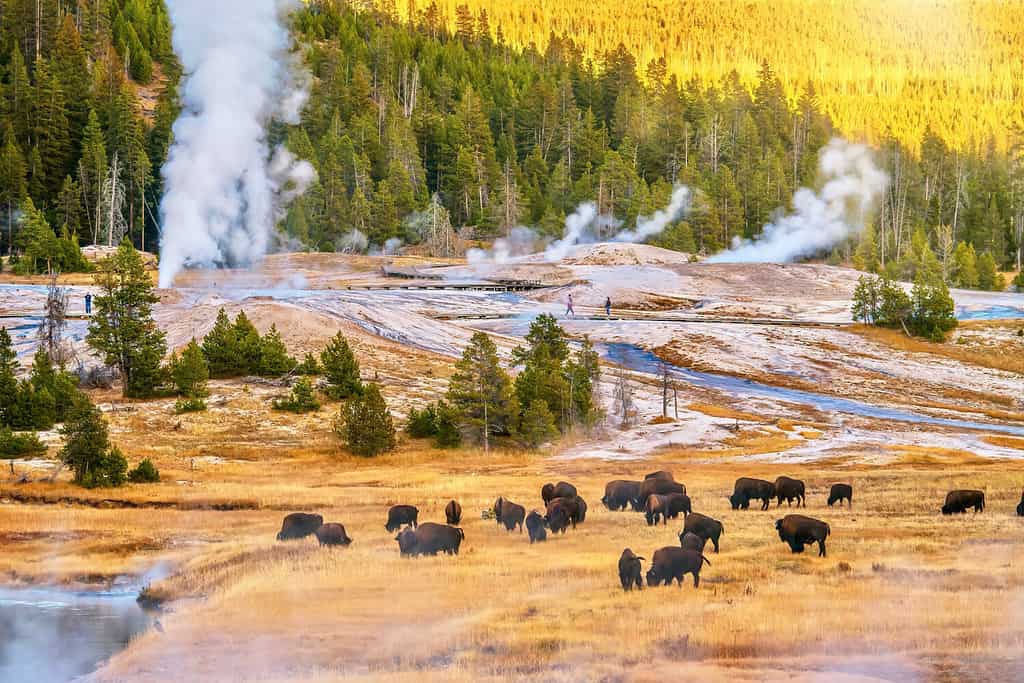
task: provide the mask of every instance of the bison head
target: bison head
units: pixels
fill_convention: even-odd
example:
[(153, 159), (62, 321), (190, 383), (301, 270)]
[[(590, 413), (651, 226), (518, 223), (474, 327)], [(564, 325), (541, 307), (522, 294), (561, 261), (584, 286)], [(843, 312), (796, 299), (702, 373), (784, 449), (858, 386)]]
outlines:
[(660, 577), (656, 569), (653, 567), (648, 570), (646, 574), (647, 586), (657, 586), (660, 582)]
[(749, 503), (746, 498), (746, 497), (738, 493), (734, 493), (728, 497), (731, 504), (733, 510), (739, 509)]
[(417, 544), (417, 538), (416, 534), (413, 530), (406, 528), (395, 537), (395, 539), (399, 545), (401, 555), (407, 555), (413, 552)]
[(950, 505), (946, 504), (944, 504), (941, 509), (942, 514), (945, 515), (950, 515), (954, 512), (953, 511)]

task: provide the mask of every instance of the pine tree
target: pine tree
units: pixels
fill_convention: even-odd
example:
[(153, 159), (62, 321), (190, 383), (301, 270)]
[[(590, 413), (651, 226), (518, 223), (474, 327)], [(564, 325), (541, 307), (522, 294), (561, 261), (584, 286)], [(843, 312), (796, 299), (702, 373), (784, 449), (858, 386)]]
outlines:
[(20, 145), (27, 150), (33, 133), (32, 128), (33, 93), (31, 83), (22, 52), (17, 46), (13, 45), (7, 69), (8, 78), (6, 85), (2, 92), (3, 98), (2, 114), (12, 126), (16, 138), (15, 143)]
[(107, 175), (107, 160), (106, 145), (101, 127), (95, 111), (90, 109), (83, 134), (81, 154), (77, 169), (84, 203), (85, 214), (89, 222), (88, 233), (95, 244), (100, 238), (100, 230), (104, 221), (101, 208), (103, 195), (103, 185)]
[(42, 160), (44, 183), (49, 196), (56, 196), (65, 177), (69, 171), (72, 150), (64, 90), (59, 80), (52, 72), (48, 64), (42, 60), (37, 60), (35, 67), (36, 93), (35, 91), (34, 131), (38, 152)]
[(180, 356), (172, 357), (170, 364), (170, 371), (177, 393), (181, 396), (188, 398), (204, 398), (207, 394), (207, 382), (209, 378), (209, 372), (203, 352), (197, 341), (193, 338), (183, 350)]
[(912, 309), (910, 328), (913, 333), (935, 341), (943, 341), (947, 333), (956, 328), (955, 305), (947, 287), (941, 278), (920, 274), (915, 281), (911, 295)]
[(476, 442), (481, 443), (488, 449), (491, 435), (510, 433), (516, 410), (511, 389), (511, 383), (507, 374), (500, 366), (496, 347), (488, 335), (478, 331), (473, 336), (462, 357), (456, 364), (454, 373), (450, 379), (446, 401), (458, 412), (460, 425)]
[(260, 361), (258, 375), (266, 377), (280, 377), (294, 370), (297, 364), (296, 360), (288, 355), (287, 349), (283, 342), (275, 324), (272, 324), (270, 330), (260, 339)]
[(1004, 278), (998, 271), (997, 265), (994, 258), (990, 252), (986, 251), (977, 259), (978, 283), (978, 288), (987, 291), (1002, 291), (1007, 287)]
[(62, 462), (72, 470), (75, 483), (88, 488), (118, 486), (125, 482), (127, 470), (127, 462), (122, 454), (109, 444), (108, 427), (106, 421), (99, 409), (94, 406), (84, 397), (72, 410), (69, 418), (61, 430), (65, 443), (59, 455)]
[(377, 384), (371, 383), (366, 385), (360, 395), (354, 396), (343, 405), (334, 429), (345, 442), (349, 450), (356, 455), (371, 457), (392, 450), (396, 447), (396, 436), (392, 417)]
[(6, 327), (0, 327), (0, 426), (6, 425), (10, 426), (12, 422), (12, 416), (11, 412), (15, 404), (18, 385), (16, 374), (18, 368), (17, 357), (13, 347), (13, 343)]
[(3, 212), (0, 216), (0, 226), (5, 227), (7, 251), (9, 256), (13, 251), (16, 207), (25, 200), (27, 191), (26, 175), (27, 171), (25, 161), (21, 151), (14, 139), (13, 129), (7, 128), (6, 141), (0, 153), (0, 208)]
[(957, 287), (967, 289), (977, 288), (979, 278), (975, 251), (973, 246), (961, 240), (955, 249), (953, 259), (954, 263), (953, 270), (953, 284)]
[(258, 332), (243, 310), (236, 317), (233, 327), (233, 335), (235, 346), (237, 367), (242, 373), (255, 375), (259, 373), (261, 366), (262, 341)]
[(861, 276), (854, 291), (851, 313), (853, 320), (869, 324), (874, 324), (879, 320), (881, 303), (879, 286), (881, 282), (879, 278), (872, 276)]
[(535, 399), (523, 413), (517, 432), (519, 438), (528, 448), (536, 448), (559, 434), (555, 422), (546, 402), (540, 399)]
[(211, 377), (218, 378), (233, 377), (241, 372), (235, 330), (225, 310), (221, 307), (211, 331), (204, 337), (202, 344), (202, 351)]
[(95, 284), (102, 292), (95, 297), (95, 308), (86, 339), (89, 345), (101, 355), (107, 364), (118, 368), (124, 381), (123, 392), (126, 397), (146, 397), (153, 394), (163, 379), (160, 364), (166, 351), (164, 332), (160, 331), (152, 317), (152, 305), (160, 299), (153, 293), (153, 282), (146, 271), (141, 256), (127, 239), (121, 243), (116, 253), (102, 262), (94, 279)]
[(338, 332), (321, 354), (321, 366), (323, 370), (323, 376), (327, 382), (326, 393), (335, 400), (342, 400), (357, 396), (362, 392), (363, 386), (360, 377), (360, 368), (347, 340), (342, 333)]
[(26, 197), (21, 206), (22, 220), (17, 241), (24, 253), (18, 265), (18, 270), (26, 274), (47, 273), (51, 272), (59, 252), (57, 238), (53, 230), (47, 221), (43, 212), (38, 210), (30, 197)]

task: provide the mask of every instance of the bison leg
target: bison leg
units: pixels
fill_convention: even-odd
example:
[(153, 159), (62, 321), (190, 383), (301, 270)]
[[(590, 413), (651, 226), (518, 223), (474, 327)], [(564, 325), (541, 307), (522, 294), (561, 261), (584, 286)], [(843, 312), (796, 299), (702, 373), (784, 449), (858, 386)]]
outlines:
[(803, 543), (796, 539), (792, 539), (787, 541), (793, 553), (804, 553), (804, 548)]
[(714, 551), (716, 554), (719, 553), (719, 539), (716, 537), (711, 539), (713, 542), (714, 547)]
[(826, 550), (825, 539), (823, 538), (818, 540), (819, 550), (819, 557), (826, 557)]
[(693, 573), (693, 578), (694, 588), (698, 588), (699, 587), (700, 579), (700, 574), (699, 570), (694, 572)]
[(637, 590), (642, 590), (643, 588), (643, 580), (642, 578), (638, 573), (635, 578), (635, 582)]

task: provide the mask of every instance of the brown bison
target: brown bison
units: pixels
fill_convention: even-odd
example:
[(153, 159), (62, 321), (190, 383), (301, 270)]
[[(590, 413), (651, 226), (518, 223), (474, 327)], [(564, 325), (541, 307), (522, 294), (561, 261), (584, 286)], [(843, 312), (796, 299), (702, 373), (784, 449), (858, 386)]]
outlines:
[(684, 532), (679, 535), (681, 548), (689, 550), (695, 550), (703, 553), (707, 540), (703, 537), (692, 532)]
[(336, 523), (328, 523), (321, 526), (314, 532), (319, 542), (320, 546), (349, 546), (353, 540), (349, 538), (343, 525)]
[(852, 496), (853, 490), (851, 485), (839, 483), (840, 484), (833, 484), (830, 490), (827, 506), (832, 507), (837, 501), (841, 506), (844, 498), (852, 509)]
[(663, 583), (667, 586), (676, 580), (681, 588), (683, 576), (688, 573), (693, 575), (694, 587), (699, 587), (699, 575), (704, 563), (711, 564), (709, 560), (700, 552), (695, 550), (688, 550), (673, 546), (668, 546), (657, 550), (653, 556), (650, 569), (647, 573), (647, 582), (649, 586), (657, 586)]
[(299, 539), (312, 535), (323, 525), (323, 517), (317, 514), (303, 513), (292, 513), (285, 516), (283, 520), (281, 529), (276, 537), (278, 541), (283, 541)]
[(943, 515), (948, 515), (956, 513), (966, 513), (968, 508), (974, 508), (975, 513), (984, 511), (985, 505), (985, 496), (984, 492), (976, 490), (955, 490), (949, 492), (946, 497), (945, 502), (941, 510)]
[(639, 500), (639, 494), (641, 482), (637, 481), (617, 480), (607, 482), (604, 496), (602, 497), (601, 502), (610, 510), (614, 511), (621, 510), (625, 510), (627, 506), (631, 506), (634, 510), (638, 510), (641, 506), (643, 502)]
[(1024, 517), (1024, 492), (1022, 492), (1021, 500), (1016, 509), (1018, 516)]
[(645, 505), (645, 514), (648, 525), (656, 525), (660, 519), (666, 525), (669, 518), (675, 519), (682, 513), (687, 516), (692, 510), (689, 497), (680, 493), (674, 493), (665, 495), (653, 494), (649, 496)]
[(830, 526), (825, 522), (801, 515), (792, 514), (776, 521), (776, 526), (780, 539), (789, 545), (793, 553), (803, 553), (804, 546), (818, 542), (820, 558), (826, 556), (826, 540), (830, 533)]
[(541, 494), (544, 504), (546, 505), (556, 498), (575, 498), (578, 494), (576, 487), (569, 483), (560, 480), (557, 484), (546, 483), (542, 488)]
[(403, 526), (410, 525), (414, 528), (417, 528), (418, 509), (410, 505), (394, 505), (389, 510), (385, 529), (389, 532), (394, 532)]
[(575, 500), (577, 501), (578, 511), (576, 519), (577, 524), (583, 523), (585, 520), (588, 507), (586, 501), (581, 496), (577, 496)]
[(774, 483), (775, 495), (777, 499), (777, 506), (781, 506), (781, 501), (786, 500), (788, 506), (795, 500), (798, 507), (806, 507), (805, 498), (805, 485), (803, 481), (784, 476), (779, 476)]
[(691, 533), (700, 537), (705, 540), (711, 540), (713, 544), (715, 553), (719, 553), (719, 543), (721, 535), (724, 533), (724, 527), (721, 522), (703, 514), (699, 513), (691, 513), (685, 517), (682, 533), (680, 535), (680, 542), (687, 533)]
[(457, 501), (452, 500), (445, 506), (445, 512), (446, 520), (449, 525), (456, 525), (460, 523), (462, 514), (462, 507)]
[(579, 510), (577, 505), (575, 499), (557, 498), (548, 503), (544, 520), (550, 530), (554, 533), (564, 533), (566, 529), (570, 524), (575, 528)]
[(775, 497), (775, 485), (771, 482), (746, 477), (742, 477), (736, 480), (733, 493), (729, 498), (733, 509), (748, 509), (750, 501), (756, 499), (762, 501), (761, 510), (767, 510), (770, 504), (770, 500)]
[(526, 512), (524, 507), (511, 501), (499, 498), (496, 504), (495, 514), (499, 523), (503, 524), (507, 531), (513, 531), (518, 525), (520, 533), (522, 533)]
[[(652, 495), (666, 495), (676, 493), (685, 494), (686, 490), (685, 486), (672, 480), (660, 478), (652, 478), (650, 479), (645, 479), (641, 484), (639, 492), (641, 506), (645, 505), (648, 498)], [(642, 506), (640, 510), (645, 510)]]
[(435, 555), (441, 552), (451, 555), (458, 555), (460, 546), (465, 537), (461, 528), (429, 522), (426, 522), (416, 528), (406, 528), (396, 536), (402, 556)]
[(643, 585), (641, 561), (646, 558), (635, 555), (631, 549), (625, 548), (621, 555), (618, 564), (619, 577), (622, 586), (625, 591), (630, 591), (634, 586), (638, 589), (642, 589)]
[(544, 519), (538, 512), (534, 510), (529, 513), (525, 520), (525, 524), (529, 535), (530, 543), (547, 541), (547, 534)]
[(664, 479), (670, 481), (675, 481), (672, 471), (665, 471), (663, 470), (650, 473), (645, 475), (645, 480), (650, 479)]

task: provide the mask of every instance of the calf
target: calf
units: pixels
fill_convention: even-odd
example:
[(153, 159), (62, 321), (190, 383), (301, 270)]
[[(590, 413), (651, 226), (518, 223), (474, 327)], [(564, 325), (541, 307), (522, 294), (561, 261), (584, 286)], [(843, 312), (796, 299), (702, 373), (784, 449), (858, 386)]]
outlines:
[(634, 585), (638, 589), (642, 589), (643, 586), (641, 561), (645, 558), (635, 555), (631, 549), (627, 548), (623, 550), (618, 563), (618, 568), (620, 580), (622, 587), (625, 591), (631, 591)]

